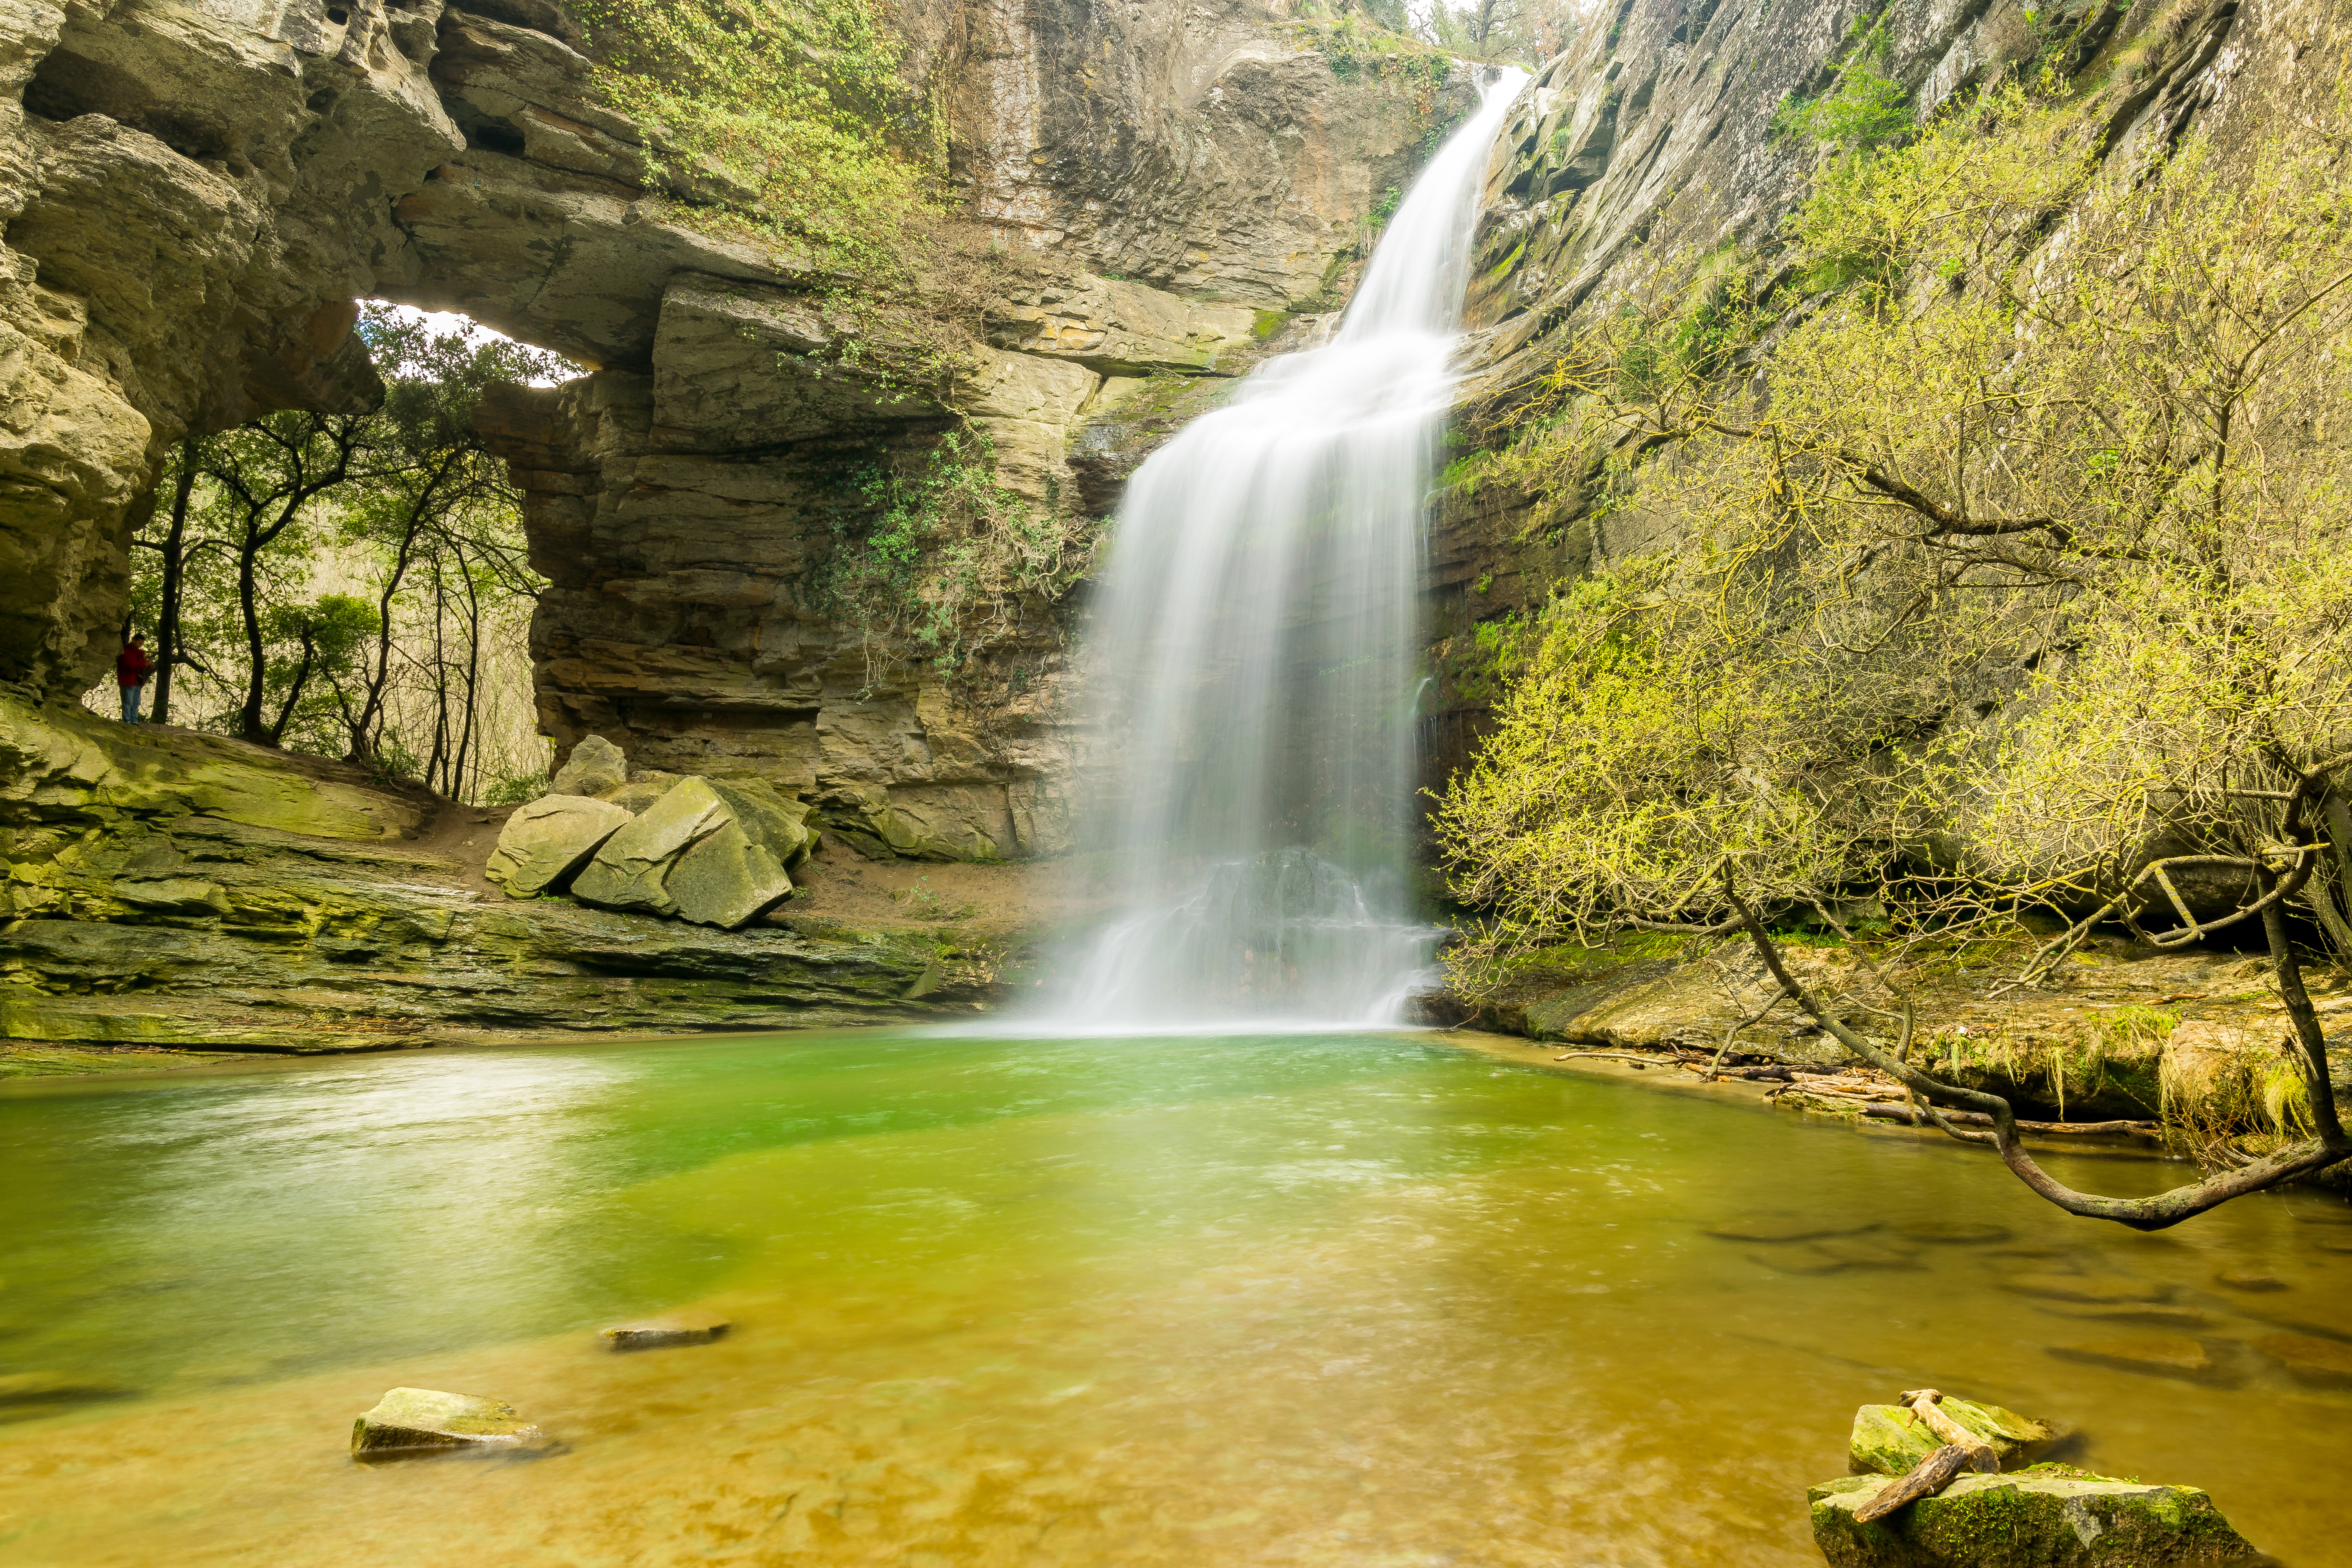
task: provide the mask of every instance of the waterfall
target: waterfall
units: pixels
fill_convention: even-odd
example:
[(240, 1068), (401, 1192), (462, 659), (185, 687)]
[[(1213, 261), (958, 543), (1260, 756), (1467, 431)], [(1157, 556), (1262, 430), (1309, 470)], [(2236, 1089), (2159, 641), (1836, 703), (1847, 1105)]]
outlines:
[(1396, 212), (1338, 330), (1320, 346), (1268, 361), (1140, 467), (1129, 484), (1089, 624), (1083, 666), (1102, 755), (1086, 777), (1075, 875), (1113, 887), (1123, 901), (1073, 953), (1057, 1022), (1108, 1031), (1250, 1022), (1387, 1024), (1425, 978), (1436, 932), (1414, 918), (1407, 875), (1413, 810), (1412, 753), (1425, 509), (1437, 443), (1450, 405), (1471, 237), (1492, 144), (1526, 74), (1507, 70), (1485, 87), (1481, 109), (1443, 145)]

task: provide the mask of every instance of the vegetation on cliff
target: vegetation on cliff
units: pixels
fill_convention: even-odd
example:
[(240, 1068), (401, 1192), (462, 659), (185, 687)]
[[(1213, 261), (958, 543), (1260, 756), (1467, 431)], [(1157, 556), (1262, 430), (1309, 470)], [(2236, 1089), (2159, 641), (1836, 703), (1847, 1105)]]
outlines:
[[(2055, 915), (2028, 970), (2044, 971), (2103, 919), (2167, 946), (2226, 931), (2264, 930), (2292, 1012), (2305, 1130), (2256, 1166), (2270, 1179), (2339, 1157), (2324, 1050), (2296, 976), (2287, 914), (2298, 909), (2347, 949), (2340, 820), (2352, 775), (2352, 527), (2332, 425), (2352, 387), (2352, 186), (2338, 153), (2352, 119), (2266, 142), (2231, 166), (2195, 137), (2152, 164), (2100, 161), (2100, 127), (2011, 88), (1990, 94), (1892, 152), (1850, 138), (1790, 223), (1775, 289), (1753, 291), (1726, 258), (1696, 263), (1597, 327), (1550, 371), (1534, 435), (1499, 460), (1662, 519), (1675, 549), (1613, 563), (1553, 604), (1479, 763), (1453, 784), (1438, 819), (1465, 895), (1496, 912), (1486, 949), (1626, 927), (1751, 931), (1771, 957), (1758, 910), (1822, 910), (1866, 895), (1912, 940)], [(1907, 1044), (1913, 1023), (1897, 981), (1882, 998)]]

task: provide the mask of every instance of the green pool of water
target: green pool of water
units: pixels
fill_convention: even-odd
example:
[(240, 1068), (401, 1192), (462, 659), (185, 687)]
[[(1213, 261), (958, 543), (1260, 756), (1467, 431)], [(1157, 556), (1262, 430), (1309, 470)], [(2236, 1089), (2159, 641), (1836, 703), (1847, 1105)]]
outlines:
[[(26, 1086), (0, 1092), (0, 1561), (10, 1564), (351, 1563), (1793, 1564), (1812, 1562), (1801, 1489), (1840, 1472), (1853, 1405), (1927, 1384), (2074, 1424), (2077, 1464), (2205, 1486), (2247, 1535), (2299, 1568), (2352, 1563), (2339, 1494), (2352, 1394), (2299, 1381), (2261, 1346), (2276, 1334), (2352, 1339), (2352, 1210), (2314, 1194), (2253, 1198), (2155, 1238), (2065, 1218), (1975, 1152), (1901, 1131), (1853, 1131), (1631, 1079), (1564, 1074), (1517, 1045), (1481, 1051), (1428, 1035), (1024, 1040), (865, 1032), (348, 1058), (294, 1069)], [(351, 1419), (399, 1384), (509, 1398), (567, 1444), (550, 1459), (357, 1468), (344, 1454)], [(685, 1303), (717, 1306), (740, 1326), (717, 1345), (615, 1357), (593, 1338), (604, 1323)], [(2053, 1354), (2147, 1336), (2197, 1340), (2214, 1363), (2202, 1382)], [(2169, 1323), (2099, 1321), (2045, 1293), (2053, 1275), (2160, 1299)], [(1876, 1226), (1831, 1247), (1708, 1235), (1760, 1215)], [(2084, 1158), (2061, 1163), (2075, 1182), (2141, 1192), (2181, 1178), (2181, 1167)], [(2217, 1282), (2231, 1268), (2274, 1275), (2279, 1288), (2250, 1292)], [(42, 1402), (45, 1386), (118, 1390), (114, 1398)]]

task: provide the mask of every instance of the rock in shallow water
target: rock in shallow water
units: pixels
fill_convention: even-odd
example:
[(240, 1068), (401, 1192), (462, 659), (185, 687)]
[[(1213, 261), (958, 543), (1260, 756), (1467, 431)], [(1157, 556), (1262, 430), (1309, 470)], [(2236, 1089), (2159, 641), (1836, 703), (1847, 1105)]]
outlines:
[(601, 1330), (601, 1336), (614, 1351), (634, 1351), (706, 1343), (723, 1336), (731, 1326), (730, 1320), (712, 1312), (688, 1310), (630, 1322)]
[[(1849, 1465), (1856, 1474), (1903, 1475), (1943, 1444), (1914, 1410), (1903, 1405), (1868, 1405), (1857, 1409), (1850, 1437)], [(2001, 1408), (1946, 1395), (1937, 1407), (1964, 1429), (1988, 1441), (2005, 1468), (2045, 1451), (2057, 1435), (2051, 1426)]]
[(2156, 1568), (2177, 1564), (2250, 1562), (2256, 1556), (2200, 1489), (2154, 1485), (2094, 1476), (2068, 1466), (2044, 1464), (2008, 1475), (1963, 1475), (1941, 1491), (1868, 1524), (1856, 1521), (1854, 1511), (1895, 1480), (1875, 1475), (1825, 1483), (1810, 1491), (1813, 1538), (1832, 1568), (2074, 1568), (2094, 1564)]
[(2068, 1346), (2050, 1346), (2050, 1353), (2063, 1359), (2154, 1375), (2176, 1377), (2200, 1382), (2221, 1382), (2228, 1374), (2199, 1341), (2185, 1337), (2148, 1336), (2113, 1339)]
[(356, 1420), (352, 1436), (352, 1458), (370, 1462), (452, 1453), (484, 1455), (544, 1452), (551, 1441), (538, 1426), (523, 1421), (511, 1405), (492, 1399), (436, 1391), (404, 1387), (389, 1390), (375, 1407)]
[(2260, 1336), (2252, 1342), (2257, 1350), (2275, 1361), (2298, 1380), (2319, 1386), (2352, 1387), (2352, 1343), (2303, 1335), (2281, 1333)]

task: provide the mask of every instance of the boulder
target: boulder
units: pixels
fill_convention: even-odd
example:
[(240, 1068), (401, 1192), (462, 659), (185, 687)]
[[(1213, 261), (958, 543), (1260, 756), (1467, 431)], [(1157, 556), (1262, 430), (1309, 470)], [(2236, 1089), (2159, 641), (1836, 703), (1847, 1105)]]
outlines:
[(602, 793), (600, 798), (620, 805), (635, 814), (641, 814), (657, 801), (680, 781), (681, 775), (666, 772), (639, 770), (625, 784)]
[(686, 851), (730, 819), (725, 805), (702, 778), (688, 778), (672, 786), (663, 796), (608, 839), (573, 882), (572, 895), (582, 901), (620, 910), (656, 915), (675, 915), (677, 907), (665, 887), (672, 867)]
[(484, 870), (488, 880), (502, 885), (509, 897), (527, 900), (547, 890), (561, 891), (614, 834), (632, 820), (632, 814), (619, 805), (577, 795), (552, 794), (517, 808), (509, 816)]
[(707, 781), (714, 792), (726, 803), (749, 839), (765, 847), (788, 870), (796, 869), (814, 850), (817, 836), (811, 823), (815, 808), (783, 795), (764, 781), (743, 779)]
[(2256, 1554), (2199, 1488), (2153, 1485), (2095, 1476), (2064, 1465), (2043, 1464), (2011, 1474), (1961, 1476), (1944, 1489), (1871, 1523), (1857, 1522), (1853, 1512), (1895, 1480), (1877, 1476), (1846, 1479), (1816, 1486), (1809, 1494), (1814, 1540), (1832, 1568), (2072, 1568), (2078, 1564), (2131, 1564), (2135, 1568), (2254, 1561)]
[(739, 822), (730, 821), (681, 854), (666, 880), (665, 889), (681, 920), (726, 930), (738, 929), (792, 893), (793, 886), (782, 865), (768, 848), (751, 840)]
[(483, 1455), (543, 1452), (551, 1443), (541, 1427), (522, 1420), (510, 1404), (488, 1398), (402, 1386), (389, 1391), (374, 1408), (357, 1418), (352, 1431), (352, 1452), (353, 1458), (369, 1462), (451, 1453)]
[(785, 865), (806, 858), (810, 844), (804, 809), (763, 784), (688, 777), (678, 780), (644, 811), (604, 843), (572, 883), (572, 895), (582, 901), (625, 911), (671, 916), (727, 930), (740, 928), (793, 890)]
[(576, 744), (564, 765), (554, 773), (548, 792), (553, 795), (587, 796), (601, 795), (622, 785), (628, 778), (627, 758), (616, 745), (599, 735), (590, 733)]
[(731, 1326), (730, 1320), (714, 1312), (689, 1310), (604, 1328), (600, 1334), (612, 1351), (625, 1352), (708, 1343), (725, 1335)]
[[(1904, 1475), (1943, 1443), (1914, 1411), (1905, 1405), (1866, 1405), (1857, 1409), (1850, 1438), (1849, 1465), (1855, 1474)], [(1948, 1396), (1938, 1402), (1938, 1408), (1958, 1425), (1989, 1442), (2005, 1469), (2036, 1457), (2058, 1436), (2050, 1426), (2000, 1407)]]

